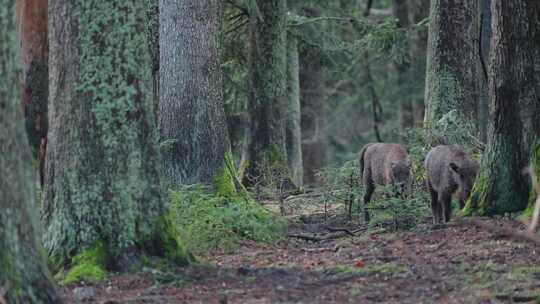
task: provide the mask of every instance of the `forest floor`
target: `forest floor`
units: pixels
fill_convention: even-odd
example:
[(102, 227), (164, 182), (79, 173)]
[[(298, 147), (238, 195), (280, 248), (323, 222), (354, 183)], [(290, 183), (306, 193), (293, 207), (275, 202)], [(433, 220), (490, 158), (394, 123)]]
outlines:
[[(410, 231), (376, 233), (366, 231), (358, 224), (350, 224), (336, 216), (326, 222), (321, 215), (291, 217), (288, 236), (274, 245), (246, 243), (232, 253), (215, 254), (206, 258), (206, 266), (196, 266), (160, 271), (148, 269), (140, 273), (112, 275), (105, 283), (84, 286), (91, 288), (94, 294), (89, 297), (88, 303), (308, 303), (507, 303), (527, 302), (534, 303), (540, 292), (540, 257), (537, 245), (512, 240), (505, 236), (489, 232), (482, 228), (460, 221), (435, 227), (427, 222)], [(519, 223), (503, 219), (483, 220), (495, 226), (522, 229)], [(74, 291), (82, 285), (63, 287), (62, 293), (66, 303), (77, 303)], [(310, 240), (302, 239), (303, 235), (314, 238)]]

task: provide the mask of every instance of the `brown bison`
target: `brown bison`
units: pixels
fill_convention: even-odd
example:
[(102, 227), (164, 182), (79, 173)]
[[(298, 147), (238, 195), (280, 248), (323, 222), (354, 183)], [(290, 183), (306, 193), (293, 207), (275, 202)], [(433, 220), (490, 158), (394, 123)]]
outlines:
[(451, 198), (456, 193), (459, 200), (460, 208), (464, 207), (466, 201), (470, 195), (479, 167), (478, 163), (467, 155), (467, 154), (460, 145), (441, 145), (432, 149), (427, 155), (425, 161), (425, 166), (427, 173), (427, 187), (431, 197), (431, 204), (434, 223), (449, 222), (451, 215)]
[(360, 173), (365, 190), (363, 199), (364, 207), (364, 220), (369, 223), (369, 213), (367, 209), (367, 205), (370, 201), (376, 185), (391, 185), (395, 194), (401, 196), (410, 191), (411, 175), (411, 162), (405, 148), (398, 144), (384, 143), (371, 143), (364, 146), (360, 152), (359, 158), (360, 166)]

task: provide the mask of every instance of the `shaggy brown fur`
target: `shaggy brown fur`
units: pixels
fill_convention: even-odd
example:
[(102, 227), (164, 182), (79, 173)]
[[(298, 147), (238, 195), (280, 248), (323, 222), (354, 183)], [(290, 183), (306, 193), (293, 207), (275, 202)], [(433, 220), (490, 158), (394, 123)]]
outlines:
[(364, 207), (364, 218), (367, 223), (369, 220), (369, 213), (367, 209), (367, 205), (370, 201), (376, 185), (392, 185), (396, 195), (403, 195), (410, 191), (411, 173), (411, 163), (407, 151), (400, 144), (380, 143), (371, 143), (364, 146), (360, 152), (359, 158), (360, 166), (360, 172), (365, 190), (363, 199)]
[(431, 204), (434, 223), (449, 222), (451, 215), (451, 201), (452, 195), (457, 194), (461, 208), (463, 208), (467, 199), (470, 195), (479, 167), (478, 163), (467, 155), (461, 146), (455, 145), (442, 145), (434, 148), (427, 155), (425, 161), (425, 166), (427, 173), (427, 187), (431, 197)]

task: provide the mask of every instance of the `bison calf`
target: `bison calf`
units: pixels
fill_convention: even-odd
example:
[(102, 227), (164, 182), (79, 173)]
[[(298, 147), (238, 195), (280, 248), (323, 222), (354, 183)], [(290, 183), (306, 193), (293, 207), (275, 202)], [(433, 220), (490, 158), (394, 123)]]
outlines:
[(365, 190), (363, 199), (364, 207), (364, 217), (366, 222), (369, 222), (369, 213), (367, 209), (367, 205), (370, 201), (376, 185), (391, 185), (395, 195), (402, 195), (406, 193), (410, 190), (411, 174), (411, 163), (407, 151), (400, 144), (378, 143), (371, 143), (364, 146), (361, 151), (359, 156), (360, 168), (360, 173)]
[(479, 167), (478, 163), (467, 155), (461, 146), (455, 145), (442, 145), (434, 148), (427, 155), (425, 161), (425, 166), (427, 173), (427, 187), (431, 197), (431, 204), (434, 223), (449, 222), (451, 215), (451, 203), (452, 195), (456, 193), (462, 209), (471, 192)]

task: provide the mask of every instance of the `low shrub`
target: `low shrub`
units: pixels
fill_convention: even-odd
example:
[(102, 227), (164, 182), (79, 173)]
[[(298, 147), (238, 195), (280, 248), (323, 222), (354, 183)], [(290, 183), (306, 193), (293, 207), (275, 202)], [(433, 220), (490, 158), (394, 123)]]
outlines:
[(203, 186), (186, 186), (170, 192), (171, 204), (171, 218), (187, 248), (191, 252), (198, 255), (203, 255), (216, 250), (232, 251), (244, 240), (250, 240), (260, 242), (272, 242), (280, 237), (285, 228), (285, 222), (277, 216), (268, 211), (261, 205), (245, 196), (231, 197), (219, 196)]

